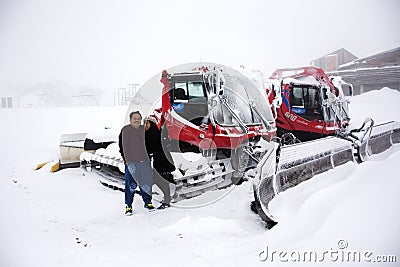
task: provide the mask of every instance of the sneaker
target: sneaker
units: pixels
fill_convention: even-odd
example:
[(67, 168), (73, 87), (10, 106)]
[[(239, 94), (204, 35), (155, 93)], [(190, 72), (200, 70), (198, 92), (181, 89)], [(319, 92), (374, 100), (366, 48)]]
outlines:
[(125, 215), (129, 216), (133, 214), (132, 207), (133, 206), (126, 206), (125, 211)]
[(170, 207), (170, 204), (166, 203), (162, 203), (157, 209), (164, 209)]
[(154, 208), (153, 204), (151, 203), (147, 203), (143, 206), (149, 210), (153, 210)]

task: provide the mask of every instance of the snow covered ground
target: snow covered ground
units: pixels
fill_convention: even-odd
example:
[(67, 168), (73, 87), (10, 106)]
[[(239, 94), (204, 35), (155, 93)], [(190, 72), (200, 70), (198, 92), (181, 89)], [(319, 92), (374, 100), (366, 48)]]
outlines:
[[(293, 264), (297, 266), (324, 265), (350, 264), (374, 266), (398, 266), (400, 259), (400, 234), (398, 222), (400, 218), (400, 179), (397, 166), (400, 161), (400, 150), (398, 146), (360, 165), (349, 163), (325, 173), (284, 192), (271, 202), (271, 210), (280, 223), (271, 230), (266, 230), (261, 219), (248, 208), (253, 197), (249, 181), (237, 187), (224, 198), (213, 204), (199, 208), (188, 209), (174, 208), (149, 213), (143, 208), (141, 199), (136, 196), (134, 204), (134, 215), (129, 217), (124, 216), (123, 193), (101, 186), (95, 174), (83, 176), (79, 169), (68, 169), (50, 174), (48, 165), (37, 171), (32, 170), (36, 164), (56, 158), (60, 134), (95, 130), (106, 126), (119, 130), (125, 117), (126, 107), (88, 107), (82, 108), (20, 109), (0, 110), (0, 148), (0, 266), (269, 266)], [(370, 116), (381, 122), (392, 120), (400, 121), (400, 92), (385, 88), (354, 97), (350, 107), (354, 125), (359, 126), (365, 117)], [(393, 261), (395, 256), (398, 263), (382, 263), (377, 261)]]

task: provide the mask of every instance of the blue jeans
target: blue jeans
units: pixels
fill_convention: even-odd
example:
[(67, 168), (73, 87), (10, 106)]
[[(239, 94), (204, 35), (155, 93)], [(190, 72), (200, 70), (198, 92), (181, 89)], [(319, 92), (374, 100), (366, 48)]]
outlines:
[(142, 198), (145, 204), (151, 203), (152, 197), (152, 189), (153, 181), (152, 170), (151, 166), (150, 161), (144, 161), (140, 162), (128, 162), (125, 166), (125, 205), (132, 206), (134, 195), (135, 190), (139, 184), (139, 186)]

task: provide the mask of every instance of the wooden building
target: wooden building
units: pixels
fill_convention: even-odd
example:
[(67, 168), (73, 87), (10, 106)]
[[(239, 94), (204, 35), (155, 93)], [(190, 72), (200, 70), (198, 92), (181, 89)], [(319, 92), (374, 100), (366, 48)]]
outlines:
[[(326, 71), (328, 75), (341, 76), (345, 81), (353, 84), (354, 90), (354, 94), (359, 94), (373, 90), (378, 90), (384, 87), (388, 87), (392, 89), (400, 90), (400, 47), (392, 49), (367, 57), (355, 59), (349, 62), (342, 61), (343, 63), (337, 66), (337, 69), (332, 69), (332, 65), (326, 65), (319, 64), (324, 61), (314, 60), (310, 64), (320, 67)], [(336, 58), (342, 58), (341, 54), (340, 52)], [(338, 51), (336, 51), (327, 55), (331, 55)]]
[(347, 50), (343, 48), (340, 49), (332, 52), (317, 59), (312, 60), (310, 64), (310, 65), (315, 66), (321, 68), (325, 70), (325, 72), (336, 71), (340, 65), (342, 65), (357, 59), (357, 56), (356, 56)]

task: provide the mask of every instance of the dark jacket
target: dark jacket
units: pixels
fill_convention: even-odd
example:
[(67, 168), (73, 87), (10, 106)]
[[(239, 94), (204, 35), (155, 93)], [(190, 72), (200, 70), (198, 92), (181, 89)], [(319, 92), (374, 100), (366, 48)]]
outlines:
[(137, 129), (128, 124), (123, 127), (119, 135), (119, 151), (123, 159), (125, 164), (129, 162), (133, 162), (148, 161), (149, 159), (148, 154), (146, 150), (145, 143), (145, 131), (142, 125)]
[(147, 152), (148, 154), (153, 156), (153, 166), (156, 171), (160, 174), (173, 172), (176, 169), (174, 165), (172, 157), (167, 147), (162, 145), (161, 131), (154, 123), (150, 121), (151, 127), (145, 131), (145, 141)]
[(122, 141), (122, 129), (119, 135), (119, 139), (118, 143), (119, 147), (119, 151), (122, 157), (125, 164), (126, 164), (126, 160), (125, 160), (123, 148)]

